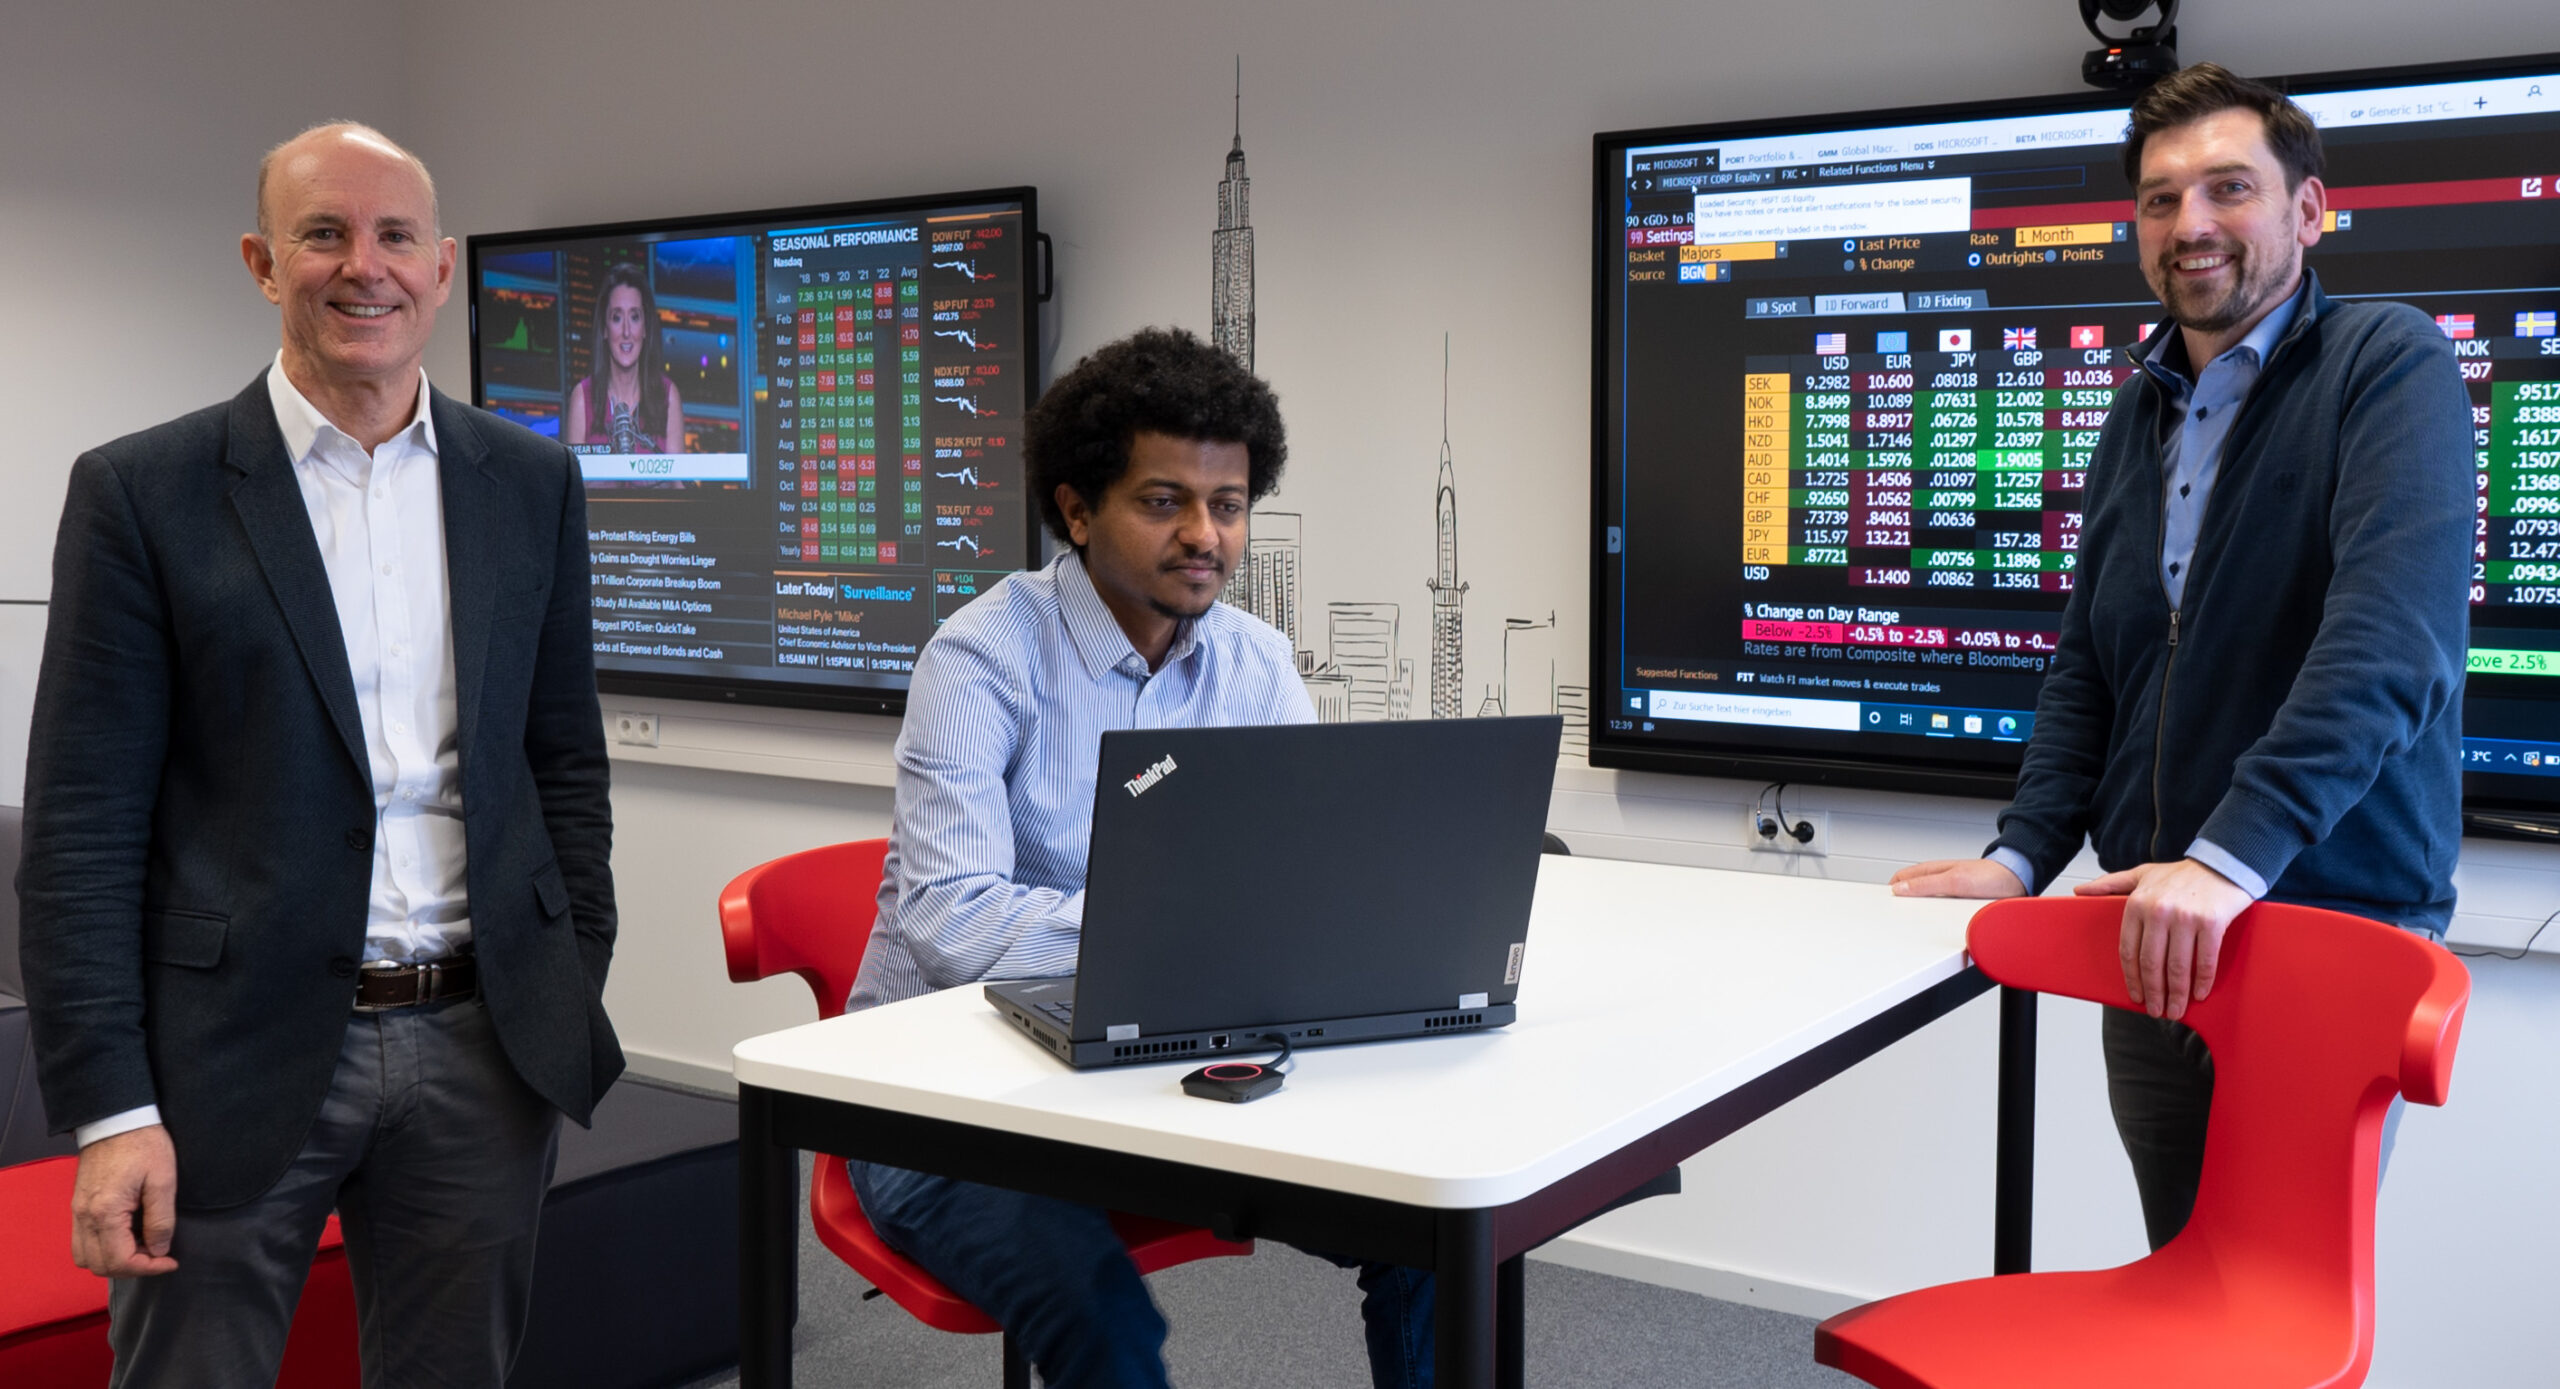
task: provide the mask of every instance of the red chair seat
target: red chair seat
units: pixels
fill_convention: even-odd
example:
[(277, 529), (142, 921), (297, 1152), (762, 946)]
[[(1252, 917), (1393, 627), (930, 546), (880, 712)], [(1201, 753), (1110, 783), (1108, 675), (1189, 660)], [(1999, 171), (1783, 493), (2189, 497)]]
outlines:
[[(991, 1318), (880, 1240), (861, 1210), (842, 1157), (822, 1156), (815, 1165), (811, 1201), (815, 1230), (823, 1244), (893, 1301), (930, 1327), (959, 1334), (986, 1334), (1001, 1330)], [(1111, 1218), (1141, 1276), (1202, 1258), (1250, 1255), (1253, 1243), (1222, 1241), (1204, 1229), (1116, 1211)]]
[[(113, 1363), (107, 1333), (109, 1283), (79, 1268), (71, 1259), (71, 1202), (78, 1159), (65, 1155), (0, 1169), (0, 1385), (29, 1389), (105, 1383)], [(289, 1338), (277, 1389), (354, 1389), (359, 1380), (354, 1304), (338, 1222), (334, 1215), (327, 1221)]]
[(2288, 1278), (2232, 1276), (2204, 1255), (2174, 1258), (2165, 1249), (2160, 1256), (2115, 1269), (1988, 1278), (1929, 1288), (1848, 1311), (1817, 1327), (1817, 1359), (1882, 1389), (2045, 1389), (2066, 1383), (2073, 1389), (2224, 1389), (2301, 1386), (2305, 1389), (2360, 1383), (2364, 1368), (2355, 1320), (2321, 1304), (2330, 1300)]

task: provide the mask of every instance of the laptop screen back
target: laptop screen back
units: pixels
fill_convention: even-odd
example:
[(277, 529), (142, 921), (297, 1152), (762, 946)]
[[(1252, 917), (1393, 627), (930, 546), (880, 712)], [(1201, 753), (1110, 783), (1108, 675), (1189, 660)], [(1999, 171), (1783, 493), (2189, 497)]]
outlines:
[(1146, 1035), (1459, 1006), (1466, 995), (1513, 1002), (1562, 729), (1557, 717), (1108, 732), (1102, 740), (1073, 1036), (1099, 1040), (1112, 1025), (1138, 1024)]

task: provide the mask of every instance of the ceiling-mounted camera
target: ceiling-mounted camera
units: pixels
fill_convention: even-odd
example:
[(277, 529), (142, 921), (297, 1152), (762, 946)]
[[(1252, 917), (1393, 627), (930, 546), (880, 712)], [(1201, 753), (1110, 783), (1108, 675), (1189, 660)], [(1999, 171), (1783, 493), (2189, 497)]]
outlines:
[[(2106, 46), (2086, 53), (2081, 69), (2085, 83), (2105, 89), (2139, 89), (2177, 70), (2175, 21), (2180, 0), (2077, 0), (2085, 27)], [(2121, 23), (2131, 23), (2156, 7), (2157, 21), (2118, 37), (2109, 34), (2100, 26), (2100, 16)]]

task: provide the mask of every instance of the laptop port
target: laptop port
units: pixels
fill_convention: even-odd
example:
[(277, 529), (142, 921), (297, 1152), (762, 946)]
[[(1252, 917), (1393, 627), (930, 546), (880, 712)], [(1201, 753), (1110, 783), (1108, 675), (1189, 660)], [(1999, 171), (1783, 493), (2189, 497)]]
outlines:
[(1229, 1034), (1213, 1034), (1209, 1040), (1210, 1049), (1215, 1050), (1228, 1048), (1231, 1039)]
[(1310, 1028), (1306, 1030), (1306, 1036), (1311, 1038), (1324, 1036), (1324, 1028)]

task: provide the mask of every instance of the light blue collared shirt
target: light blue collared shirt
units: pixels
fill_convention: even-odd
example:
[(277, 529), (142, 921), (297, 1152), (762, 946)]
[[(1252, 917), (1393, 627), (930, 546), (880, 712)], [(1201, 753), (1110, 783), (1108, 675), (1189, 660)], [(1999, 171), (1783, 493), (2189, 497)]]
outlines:
[(1307, 723), (1315, 713), (1284, 636), (1225, 602), (1181, 626), (1161, 667), (1151, 673), (1071, 550), (1043, 569), (1011, 575), (948, 619), (919, 655), (895, 752), (898, 769), (893, 824), (870, 942), (848, 1006), (857, 1010), (983, 980), (1058, 976), (1074, 972), (1079, 943), (1100, 735), (1109, 730)]
[(2301, 289), (2273, 310), (2237, 344), (2213, 360), (2190, 382), (2183, 332), (2172, 329), (2160, 334), (2162, 341), (2137, 360), (2166, 394), (2163, 446), (2164, 471), (2161, 576), (2172, 609), (2179, 605), (2232, 421), (2261, 374), (2267, 357), (2294, 319), (2304, 296)]
[[(2186, 376), (2187, 356), (2182, 332), (2173, 326), (2158, 334), (2159, 341), (2136, 359), (2166, 394), (2163, 435), (2163, 523), (2159, 572), (2171, 609), (2179, 607), (2231, 424), (2262, 373), (2266, 359), (2293, 321), (2307, 293), (2308, 277), (2301, 288), (2267, 315), (2242, 341), (2211, 361), (2193, 382)], [(2185, 853), (2242, 887), (2253, 900), (2264, 897), (2269, 886), (2261, 876), (2213, 841), (2198, 837)], [(2032, 894), (2041, 890), (2024, 855), (2003, 846), (1990, 851), (1988, 858), (2011, 871)]]

